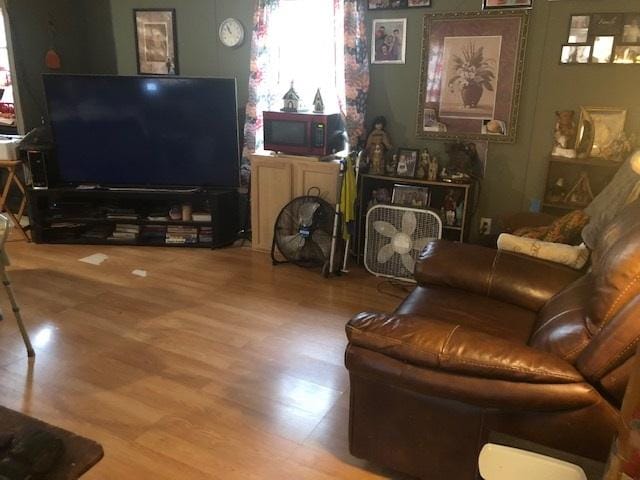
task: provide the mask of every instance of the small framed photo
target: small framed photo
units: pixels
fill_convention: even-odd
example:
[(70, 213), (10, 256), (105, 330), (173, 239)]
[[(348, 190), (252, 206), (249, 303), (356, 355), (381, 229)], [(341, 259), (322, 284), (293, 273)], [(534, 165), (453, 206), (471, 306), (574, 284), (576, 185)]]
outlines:
[(412, 178), (415, 176), (415, 172), (418, 160), (420, 153), (420, 151), (416, 149), (412, 149), (400, 148), (398, 151), (398, 162), (397, 166), (396, 171), (397, 176), (402, 177), (407, 177)]
[(612, 144), (618, 140), (625, 130), (627, 110), (622, 108), (596, 107), (582, 107), (580, 119), (578, 125), (578, 145), (585, 136), (585, 130), (590, 134), (592, 139), (590, 155), (594, 157), (602, 157), (604, 151), (610, 148)]
[(591, 15), (571, 15), (570, 30), (569, 37), (567, 43), (574, 44), (587, 43), (589, 35), (589, 27), (591, 19)]
[(561, 53), (561, 58), (560, 62), (563, 64), (588, 64), (591, 54), (591, 45), (563, 45)]
[(640, 44), (628, 45), (621, 45), (619, 44), (615, 47), (613, 63), (618, 64), (640, 64)]
[(640, 43), (640, 12), (636, 13), (629, 13), (625, 14), (624, 21), (622, 37), (622, 43)]
[(392, 198), (392, 204), (395, 205), (421, 209), (425, 209), (429, 207), (430, 201), (429, 188), (425, 187), (419, 187), (407, 185), (395, 184), (394, 186)]
[(176, 14), (175, 9), (134, 9), (133, 13), (134, 18), (137, 65), (138, 74), (157, 75), (175, 75), (179, 73), (177, 44), (176, 21)]
[(624, 13), (597, 13), (592, 15), (589, 27), (589, 35), (594, 36), (617, 36), (621, 34), (623, 30), (624, 17)]
[(372, 34), (373, 38), (371, 43), (372, 49), (371, 57), (374, 64), (404, 64), (406, 51), (406, 34), (407, 18), (402, 19), (375, 19), (373, 22)]
[(373, 10), (396, 9), (416, 7), (431, 7), (431, 0), (368, 0), (368, 9)]
[(591, 63), (611, 63), (613, 55), (613, 49), (615, 41), (615, 36), (596, 36), (594, 40), (593, 49), (592, 47)]
[(490, 9), (513, 8), (532, 8), (533, 0), (483, 0), (483, 9)]

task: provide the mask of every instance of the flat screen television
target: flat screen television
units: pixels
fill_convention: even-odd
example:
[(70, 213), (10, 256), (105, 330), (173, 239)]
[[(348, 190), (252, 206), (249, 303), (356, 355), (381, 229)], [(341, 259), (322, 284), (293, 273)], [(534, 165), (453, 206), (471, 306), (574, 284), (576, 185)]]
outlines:
[(173, 77), (64, 75), (48, 74), (44, 76), (44, 85), (56, 153), (57, 176), (60, 184), (97, 184), (101, 186), (162, 187), (236, 187), (239, 183), (239, 152), (236, 85), (235, 79)]

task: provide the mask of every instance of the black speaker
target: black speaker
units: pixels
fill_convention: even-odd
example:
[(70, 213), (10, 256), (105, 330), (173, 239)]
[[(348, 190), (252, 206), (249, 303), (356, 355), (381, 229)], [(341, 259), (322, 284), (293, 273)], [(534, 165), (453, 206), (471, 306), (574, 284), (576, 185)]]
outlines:
[(34, 189), (47, 189), (50, 183), (55, 184), (54, 148), (50, 129), (46, 127), (38, 127), (27, 134), (18, 147), (18, 152), (23, 163), (28, 167), (31, 179), (27, 178), (27, 183)]
[(25, 151), (27, 163), (31, 176), (31, 186), (35, 189), (47, 189), (49, 182), (48, 165), (50, 165), (52, 150), (48, 149), (26, 149)]

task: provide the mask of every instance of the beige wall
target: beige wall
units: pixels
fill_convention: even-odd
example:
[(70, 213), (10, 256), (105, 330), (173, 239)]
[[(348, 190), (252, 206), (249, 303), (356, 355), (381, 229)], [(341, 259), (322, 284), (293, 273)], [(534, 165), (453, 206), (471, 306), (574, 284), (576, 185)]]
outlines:
[[(541, 197), (546, 169), (546, 158), (551, 146), (554, 112), (559, 109), (576, 109), (581, 105), (624, 106), (629, 108), (629, 130), (640, 131), (640, 66), (559, 66), (560, 46), (566, 39), (570, 14), (603, 11), (627, 11), (640, 9), (638, 1), (622, 0), (534, 0), (526, 64), (517, 143), (510, 145), (491, 145), (486, 175), (481, 196), (480, 215), (493, 216), (505, 212), (528, 208), (531, 199)], [(219, 21), (230, 16), (238, 17), (249, 30), (252, 20), (254, 0), (110, 0), (118, 70), (122, 74), (132, 74), (136, 72), (132, 11), (133, 7), (175, 7), (177, 11), (179, 50), (181, 73), (185, 75), (237, 76), (241, 111), (247, 96), (248, 70), (250, 47), (248, 40), (238, 49), (231, 50), (220, 46), (217, 37)], [(422, 18), (424, 13), (451, 11), (480, 11), (481, 0), (433, 0), (433, 8), (372, 12), (368, 14), (368, 24), (373, 18), (408, 17), (407, 61), (405, 65), (372, 65), (368, 118), (385, 114), (389, 123), (389, 130), (396, 146), (427, 147), (437, 152), (443, 152), (443, 143), (417, 139), (414, 134), (417, 109), (421, 45)]]
[[(555, 110), (576, 109), (581, 105), (619, 106), (629, 108), (629, 129), (640, 132), (640, 67), (611, 65), (597, 66), (560, 66), (559, 61), (561, 43), (566, 42), (570, 14), (577, 13), (631, 11), (640, 10), (640, 3), (624, 0), (565, 0), (554, 2), (534, 0), (526, 60), (517, 143), (509, 145), (491, 144), (486, 176), (483, 183), (479, 216), (494, 216), (501, 213), (528, 208), (531, 199), (541, 198), (546, 174), (546, 158), (551, 149)], [(426, 147), (443, 153), (444, 142), (424, 141), (415, 137), (415, 121), (417, 113), (419, 70), (420, 66), (422, 21), (424, 12), (477, 11), (482, 0), (433, 0), (433, 9), (370, 12), (369, 18), (408, 17), (407, 62), (402, 66), (372, 65), (371, 70), (372, 85), (370, 95), (368, 117), (386, 115), (392, 140), (399, 146)]]

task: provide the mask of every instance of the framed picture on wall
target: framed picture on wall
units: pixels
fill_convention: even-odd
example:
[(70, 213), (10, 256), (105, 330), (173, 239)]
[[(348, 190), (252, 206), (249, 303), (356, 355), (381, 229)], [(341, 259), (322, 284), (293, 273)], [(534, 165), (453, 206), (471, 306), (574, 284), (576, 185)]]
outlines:
[(373, 22), (371, 48), (372, 48), (371, 57), (374, 64), (405, 64), (406, 42), (406, 34), (407, 18), (402, 19), (375, 19)]
[(431, 7), (431, 0), (368, 0), (368, 9), (371, 10), (398, 9), (404, 8), (427, 7)]
[(515, 8), (532, 8), (533, 0), (483, 0), (483, 9), (492, 9)]
[[(479, 139), (505, 143), (515, 143), (518, 112), (524, 64), (524, 55), (529, 22), (529, 10), (497, 10), (480, 12), (427, 14), (424, 18), (421, 78), (416, 133), (419, 137), (447, 139)], [(424, 129), (425, 118), (433, 104), (437, 105), (439, 121), (443, 126), (436, 131)]]
[(175, 75), (179, 74), (176, 25), (176, 14), (175, 9), (133, 9), (134, 20), (137, 64), (138, 74), (157, 75)]

